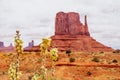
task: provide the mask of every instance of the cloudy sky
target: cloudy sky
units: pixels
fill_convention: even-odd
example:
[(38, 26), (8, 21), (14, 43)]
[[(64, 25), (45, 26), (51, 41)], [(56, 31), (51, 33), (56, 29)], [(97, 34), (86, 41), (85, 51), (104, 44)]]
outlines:
[(83, 23), (84, 15), (88, 15), (88, 20), (89, 30), (91, 34), (91, 36), (97, 40), (98, 41), (108, 46), (110, 46), (114, 48), (115, 49), (120, 49), (120, 7), (120, 0), (0, 0), (0, 41), (4, 41), (5, 42), (5, 46), (7, 46), (10, 44), (8, 43), (13, 43), (16, 29), (17, 30), (21, 30), (20, 31), (22, 35), (21, 37), (24, 42), (24, 47), (29, 42), (32, 40), (35, 40), (35, 43), (36, 45), (40, 43), (42, 37), (48, 37), (54, 34), (54, 25), (55, 17), (56, 13), (60, 11), (69, 12), (78, 12), (81, 16), (81, 20)]

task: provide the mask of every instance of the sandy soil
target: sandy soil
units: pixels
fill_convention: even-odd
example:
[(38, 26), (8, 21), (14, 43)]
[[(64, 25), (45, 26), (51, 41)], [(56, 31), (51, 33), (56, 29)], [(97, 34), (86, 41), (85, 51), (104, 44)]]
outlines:
[[(120, 80), (120, 53), (115, 53), (109, 52), (99, 53), (91, 52), (93, 53), (87, 52), (74, 52), (69, 56), (64, 52), (60, 53), (59, 54), (59, 58), (57, 62), (55, 62), (55, 76), (56, 80)], [(20, 70), (21, 70), (23, 75), (21, 80), (29, 80), (29, 77), (32, 76), (35, 71), (41, 67), (41, 55), (37, 53), (33, 52), (27, 52), (21, 55), (20, 56)], [(10, 62), (15, 60), (15, 57), (13, 55), (16, 53), (0, 53), (0, 80), (9, 80), (8, 77), (8, 73), (7, 73), (9, 66)], [(46, 66), (48, 69), (48, 76), (51, 76), (51, 62), (49, 56), (50, 55), (47, 55), (47, 59)], [(94, 57), (95, 57), (100, 60), (98, 62), (92, 61)], [(71, 58), (75, 58), (75, 62), (70, 62), (69, 59)], [(113, 62), (114, 59), (118, 61), (117, 62)]]

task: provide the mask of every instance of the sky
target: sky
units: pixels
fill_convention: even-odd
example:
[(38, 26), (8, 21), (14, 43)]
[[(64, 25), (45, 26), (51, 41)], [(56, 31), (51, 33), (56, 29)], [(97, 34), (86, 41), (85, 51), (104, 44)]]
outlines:
[(0, 41), (4, 41), (5, 46), (7, 46), (11, 43), (14, 43), (14, 38), (16, 30), (20, 30), (21, 35), (21, 39), (24, 41), (24, 46), (28, 46), (27, 45), (29, 41), (33, 40), (35, 41), (35, 45), (38, 45), (41, 41), (42, 38), (50, 37), (50, 36), (54, 35), (55, 19), (56, 12), (57, 13), (61, 11), (66, 12), (78, 12), (80, 15), (80, 19), (84, 24), (84, 15), (87, 15), (88, 21), (89, 31), (92, 37), (98, 41), (102, 43), (115, 49), (120, 49), (120, 5), (120, 0), (0, 0)]

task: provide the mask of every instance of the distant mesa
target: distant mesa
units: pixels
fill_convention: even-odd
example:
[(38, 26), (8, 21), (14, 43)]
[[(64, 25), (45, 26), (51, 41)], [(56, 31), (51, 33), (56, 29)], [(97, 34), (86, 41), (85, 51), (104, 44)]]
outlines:
[(0, 40), (0, 48), (3, 47), (4, 47), (4, 42), (1, 42)]
[(27, 44), (29, 45), (23, 49), (26, 50), (27, 50), (34, 46), (34, 40), (33, 40)]
[(34, 44), (34, 40), (33, 40), (27, 44), (29, 45), (23, 49), (25, 50), (23, 51), (30, 52), (35, 52), (33, 51), (37, 52), (40, 51), (39, 48), (40, 50), (39, 46), (35, 46)]
[(60, 51), (64, 51), (68, 50), (75, 51), (91, 51), (95, 52), (102, 51), (112, 51), (114, 50), (110, 47), (104, 45), (97, 41), (91, 37), (88, 29), (87, 16), (86, 14), (84, 18), (84, 23), (81, 22), (80, 19), (79, 13), (73, 12), (66, 13), (62, 12), (58, 12), (56, 15), (55, 22), (55, 35), (51, 36), (52, 40), (52, 42), (51, 46), (57, 47), (59, 50)]
[(14, 48), (12, 44), (12, 43), (7, 47), (4, 46), (4, 42), (1, 42), (0, 40), (0, 52), (14, 52)]

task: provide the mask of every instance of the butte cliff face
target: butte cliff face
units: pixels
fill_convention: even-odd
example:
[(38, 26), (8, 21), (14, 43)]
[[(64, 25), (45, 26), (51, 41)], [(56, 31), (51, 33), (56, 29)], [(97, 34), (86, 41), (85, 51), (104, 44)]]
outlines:
[(84, 23), (85, 24), (81, 23), (79, 14), (74, 12), (64, 13), (65, 12), (61, 12), (57, 13), (55, 21), (55, 35), (50, 38), (52, 38), (52, 42), (51, 46), (55, 46), (56, 47), (61, 51), (69, 50), (70, 49), (72, 51), (96, 51), (94, 52), (99, 51), (113, 51), (113, 49), (102, 44), (98, 42), (90, 36), (90, 34), (88, 28), (87, 20), (87, 16), (84, 17)]
[(86, 18), (87, 19), (86, 15), (85, 17), (85, 24), (84, 25), (80, 22), (80, 18), (78, 13), (72, 12), (68, 13), (60, 12), (58, 14), (57, 12), (55, 23), (55, 35), (85, 35), (90, 36), (88, 29), (87, 22)]

